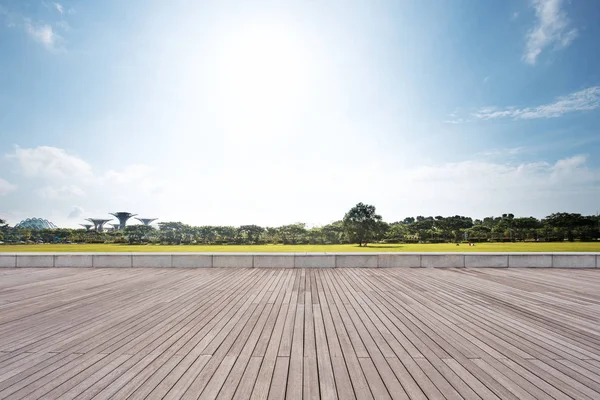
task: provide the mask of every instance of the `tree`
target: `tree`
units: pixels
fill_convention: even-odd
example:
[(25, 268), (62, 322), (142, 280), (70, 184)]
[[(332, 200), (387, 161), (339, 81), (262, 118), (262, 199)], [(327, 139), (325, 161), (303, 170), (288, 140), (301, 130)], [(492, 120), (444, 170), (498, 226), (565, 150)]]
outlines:
[(489, 227), (479, 224), (477, 224), (472, 227), (466, 230), (468, 233), (469, 240), (485, 241), (489, 239), (491, 235), (491, 230)]
[(234, 243), (236, 239), (237, 232), (237, 228), (230, 226), (216, 226), (215, 230), (217, 237), (217, 241), (219, 244), (228, 243)]
[(324, 226), (322, 229), (323, 234), (325, 238), (325, 244), (338, 244), (342, 242), (344, 234), (343, 221), (337, 221), (330, 224)]
[(402, 222), (397, 222), (390, 224), (387, 232), (386, 237), (389, 243), (398, 243), (402, 242), (409, 233), (408, 227)]
[(134, 244), (141, 243), (148, 240), (151, 234), (155, 233), (155, 228), (149, 225), (130, 225), (125, 227), (124, 232), (130, 244)]
[(306, 237), (307, 234), (306, 225), (305, 223), (294, 223), (296, 224), (285, 225), (278, 228), (281, 239), (284, 244), (296, 244), (308, 241)]
[(549, 225), (556, 228), (560, 228), (566, 230), (567, 238), (570, 242), (574, 241), (573, 231), (578, 228), (587, 224), (586, 220), (581, 214), (575, 213), (555, 213), (545, 218), (544, 222)]
[(351, 242), (360, 244), (358, 246), (366, 245), (376, 237), (379, 235), (381, 228), (380, 222), (382, 221), (382, 217), (376, 213), (375, 206), (359, 203), (348, 211), (344, 217), (343, 222), (343, 227)]
[(257, 225), (244, 225), (239, 227), (239, 231), (242, 237), (246, 244), (257, 244), (259, 240), (260, 234), (264, 232), (264, 228)]
[(4, 232), (7, 231), (8, 226), (5, 220), (0, 218), (0, 240), (3, 240), (4, 238)]
[(532, 217), (523, 217), (521, 218), (514, 218), (512, 225), (514, 230), (515, 238), (518, 240), (533, 239), (537, 239), (536, 229), (539, 228), (539, 222), (536, 218)]
[(189, 239), (190, 233), (190, 227), (180, 222), (159, 222), (159, 229), (160, 239), (162, 242), (166, 242), (170, 244), (179, 244), (190, 241)]

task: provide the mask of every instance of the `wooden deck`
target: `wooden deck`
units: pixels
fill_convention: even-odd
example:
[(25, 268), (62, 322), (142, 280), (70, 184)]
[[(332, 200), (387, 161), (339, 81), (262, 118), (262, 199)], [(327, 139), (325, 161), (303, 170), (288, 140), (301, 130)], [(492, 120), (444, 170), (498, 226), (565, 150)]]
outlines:
[(600, 270), (510, 269), (247, 269), (1, 269), (0, 274), (0, 398), (21, 399), (142, 399), (211, 399), (318, 399), (461, 399), (600, 399)]

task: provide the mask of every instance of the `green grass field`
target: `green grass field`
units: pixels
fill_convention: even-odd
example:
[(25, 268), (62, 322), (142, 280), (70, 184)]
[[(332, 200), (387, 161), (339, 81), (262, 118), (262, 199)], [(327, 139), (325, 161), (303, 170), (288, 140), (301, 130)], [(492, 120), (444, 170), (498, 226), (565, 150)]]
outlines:
[(457, 245), (450, 244), (373, 244), (366, 247), (358, 247), (358, 245), (179, 245), (131, 245), (109, 244), (52, 244), (30, 245), (0, 245), (0, 252), (263, 252), (267, 253), (272, 252), (600, 252), (600, 242), (576, 242), (572, 243), (565, 242), (561, 243), (484, 243), (471, 247), (466, 244)]

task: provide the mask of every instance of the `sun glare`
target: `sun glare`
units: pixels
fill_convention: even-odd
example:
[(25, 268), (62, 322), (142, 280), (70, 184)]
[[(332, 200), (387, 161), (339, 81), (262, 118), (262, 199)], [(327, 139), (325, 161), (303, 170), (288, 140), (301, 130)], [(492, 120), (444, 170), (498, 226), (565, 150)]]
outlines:
[(305, 93), (313, 78), (311, 74), (312, 57), (310, 46), (287, 27), (262, 25), (241, 28), (235, 32), (228, 35), (222, 42), (218, 57), (218, 91), (228, 107), (233, 107), (239, 112), (255, 112), (266, 109), (279, 110), (295, 106), (302, 102)]

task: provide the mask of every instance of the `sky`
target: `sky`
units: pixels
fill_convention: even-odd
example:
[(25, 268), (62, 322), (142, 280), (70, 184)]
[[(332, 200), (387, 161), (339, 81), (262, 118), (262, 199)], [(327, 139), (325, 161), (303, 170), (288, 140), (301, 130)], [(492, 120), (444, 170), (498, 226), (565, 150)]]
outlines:
[(372, 203), (387, 222), (419, 215), (466, 215), (478, 218), (505, 213), (541, 217), (557, 212), (597, 213), (600, 205), (600, 2), (556, 0), (297, 1), (101, 0), (0, 0), (0, 216), (13, 225), (26, 217), (43, 217), (63, 227), (76, 227), (87, 218), (107, 218), (109, 212), (128, 211), (138, 215), (198, 225), (280, 225), (301, 221), (313, 226), (337, 221), (357, 202)]

